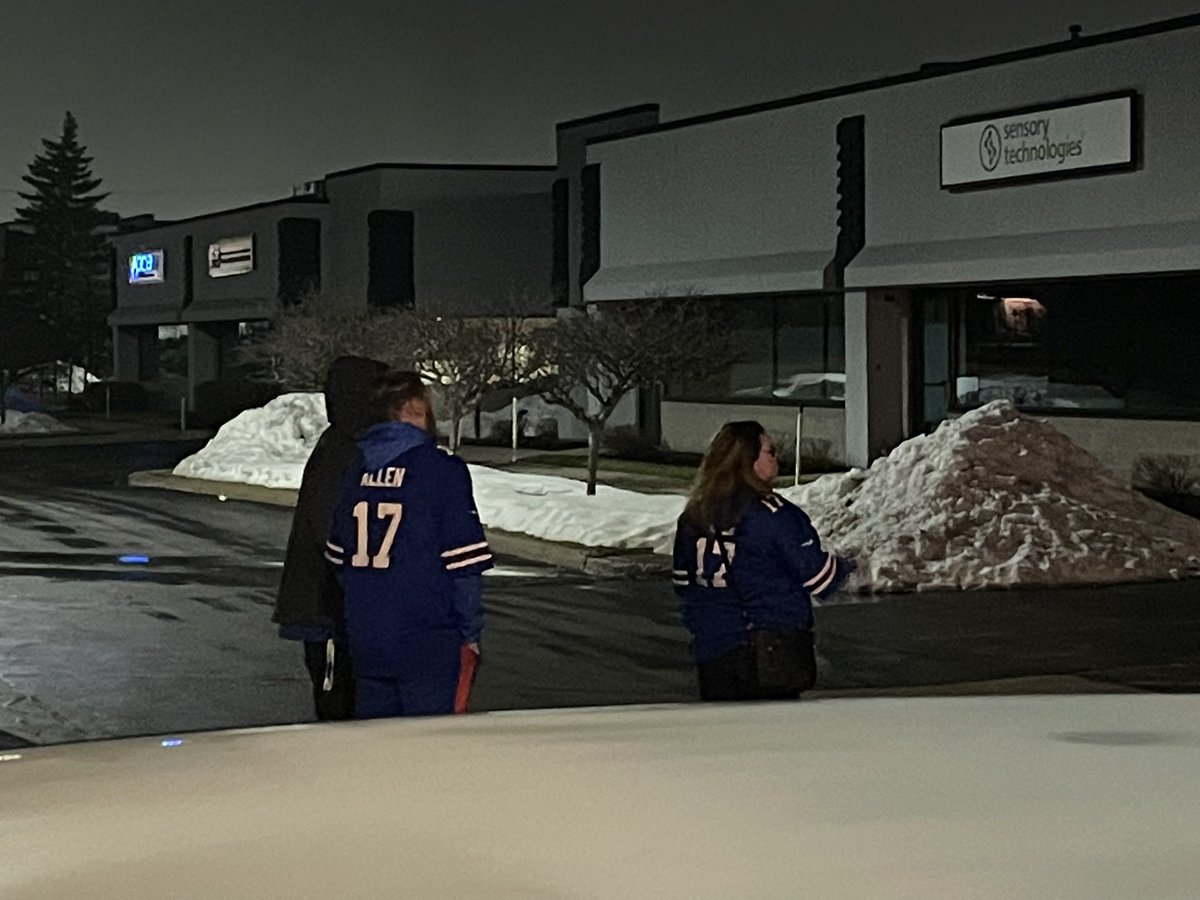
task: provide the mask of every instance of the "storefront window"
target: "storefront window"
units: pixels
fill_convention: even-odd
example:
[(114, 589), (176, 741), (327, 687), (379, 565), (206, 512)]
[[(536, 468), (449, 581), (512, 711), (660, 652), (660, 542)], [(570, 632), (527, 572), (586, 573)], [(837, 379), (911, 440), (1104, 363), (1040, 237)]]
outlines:
[[(934, 353), (925, 341), (925, 385), (945, 381), (950, 408), (972, 408), (1002, 397), (1024, 409), (1051, 412), (1080, 412), (1101, 415), (1200, 417), (1200, 357), (1194, 351), (1194, 336), (1200, 332), (1200, 278), (1130, 279), (981, 287), (970, 290), (930, 292), (923, 297), (925, 309), (931, 312), (944, 304), (950, 310), (949, 345), (944, 353)], [(949, 368), (949, 378), (940, 379), (937, 372)]]
[(717, 402), (826, 402), (841, 403), (844, 393), (844, 317), (841, 296), (807, 295), (764, 298), (726, 298), (708, 301), (719, 305), (719, 320), (727, 324), (740, 356), (733, 365), (713, 372), (709, 377), (686, 384), (672, 384), (666, 399)]

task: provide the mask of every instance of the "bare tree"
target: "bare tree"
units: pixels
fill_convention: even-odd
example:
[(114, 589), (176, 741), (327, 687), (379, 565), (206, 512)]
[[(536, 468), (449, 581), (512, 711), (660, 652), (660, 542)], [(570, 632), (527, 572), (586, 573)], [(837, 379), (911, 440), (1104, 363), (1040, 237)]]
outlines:
[(737, 358), (726, 329), (722, 330), (712, 316), (713, 306), (695, 298), (673, 299), (654, 297), (643, 300), (597, 305), (561, 316), (554, 327), (538, 341), (539, 361), (550, 373), (543, 381), (542, 395), (549, 401), (567, 409), (588, 428), (589, 442), (587, 494), (595, 494), (601, 440), (606, 424), (622, 399), (635, 388), (657, 390), (667, 381), (704, 377)]
[(266, 377), (295, 389), (316, 390), (322, 386), (330, 364), (341, 355), (356, 355), (379, 359), (397, 367), (410, 365), (415, 324), (411, 313), (373, 310), (351, 304), (338, 304), (326, 295), (308, 294), (298, 304), (279, 308), (273, 317), (271, 329), (242, 348), (241, 358)]
[(416, 316), (413, 331), (416, 335), (413, 353), (414, 365), (424, 378), (438, 385), (449, 423), (447, 433), (451, 452), (456, 451), (460, 442), (460, 424), (463, 415), (475, 406), (488, 391), (499, 387), (517, 385), (530, 379), (537, 373), (530, 344), (537, 322), (517, 313), (507, 315), (474, 318), (439, 316)]
[(318, 390), (331, 363), (341, 355), (358, 355), (378, 359), (397, 367), (412, 368), (436, 386), (445, 409), (451, 450), (456, 450), (460, 442), (459, 425), (463, 413), (474, 406), (487, 390), (523, 382), (532, 376), (529, 336), (537, 321), (522, 314), (516, 300), (509, 304), (512, 313), (482, 318), (460, 317), (405, 310), (376, 310), (331, 302), (334, 298), (310, 293), (297, 305), (278, 308), (271, 329), (243, 348), (242, 358), (266, 377), (295, 389)]

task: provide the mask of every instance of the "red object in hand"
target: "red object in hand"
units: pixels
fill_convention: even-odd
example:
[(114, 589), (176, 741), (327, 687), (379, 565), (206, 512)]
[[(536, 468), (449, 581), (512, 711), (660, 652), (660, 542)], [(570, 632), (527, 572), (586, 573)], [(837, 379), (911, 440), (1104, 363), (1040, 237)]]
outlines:
[(466, 712), (471, 688), (477, 671), (480, 655), (478, 643), (463, 644), (460, 648), (460, 668), (454, 703), (454, 714), (462, 714)]

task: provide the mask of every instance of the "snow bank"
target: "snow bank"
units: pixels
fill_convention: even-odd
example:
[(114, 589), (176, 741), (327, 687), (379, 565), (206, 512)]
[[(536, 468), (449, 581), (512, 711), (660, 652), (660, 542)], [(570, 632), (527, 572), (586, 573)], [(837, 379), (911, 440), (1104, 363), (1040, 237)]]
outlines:
[(5, 422), (0, 425), (0, 435), (17, 434), (39, 434), (72, 432), (77, 430), (64, 424), (48, 414), (37, 412), (23, 412), (9, 409), (7, 413)]
[(864, 581), (876, 590), (1114, 583), (1200, 575), (1200, 523), (1149, 500), (1117, 479), (1093, 457), (1047, 423), (1020, 414), (1001, 399), (941, 425), (933, 434), (908, 440), (865, 470), (828, 476), (782, 493), (807, 510), (826, 543), (842, 552), (864, 557)]
[(320, 435), (328, 425), (323, 393), (288, 393), (275, 398), (262, 407), (244, 411), (224, 425), (204, 448), (181, 461), (173, 471), (175, 475), (192, 478), (245, 483), (277, 488), (299, 488), (305, 464)]
[[(934, 434), (910, 439), (868, 469), (827, 476), (782, 493), (808, 511), (828, 548), (862, 559), (859, 587), (882, 591), (915, 589), (1116, 583), (1200, 575), (1200, 523), (1143, 498), (1049, 424), (1020, 414), (1006, 401), (997, 401), (944, 424)], [(649, 495), (602, 486), (589, 498), (580, 481), (470, 466), (477, 502), (484, 525), (550, 540), (669, 553), (683, 496)], [(287, 394), (228, 422), (205, 448), (177, 465), (175, 475), (289, 488), (299, 487), (305, 461), (327, 423), (321, 394)]]

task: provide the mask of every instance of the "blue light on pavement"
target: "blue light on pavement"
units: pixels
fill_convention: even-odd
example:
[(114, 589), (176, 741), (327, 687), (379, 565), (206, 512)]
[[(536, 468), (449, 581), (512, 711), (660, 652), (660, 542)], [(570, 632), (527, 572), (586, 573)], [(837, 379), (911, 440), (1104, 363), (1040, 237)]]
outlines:
[(174, 747), (179, 746), (183, 744), (183, 739), (168, 739), (162, 741), (161, 744), (164, 747)]
[(118, 557), (118, 561), (123, 564), (136, 565), (144, 565), (150, 562), (149, 556), (139, 555), (123, 555)]

